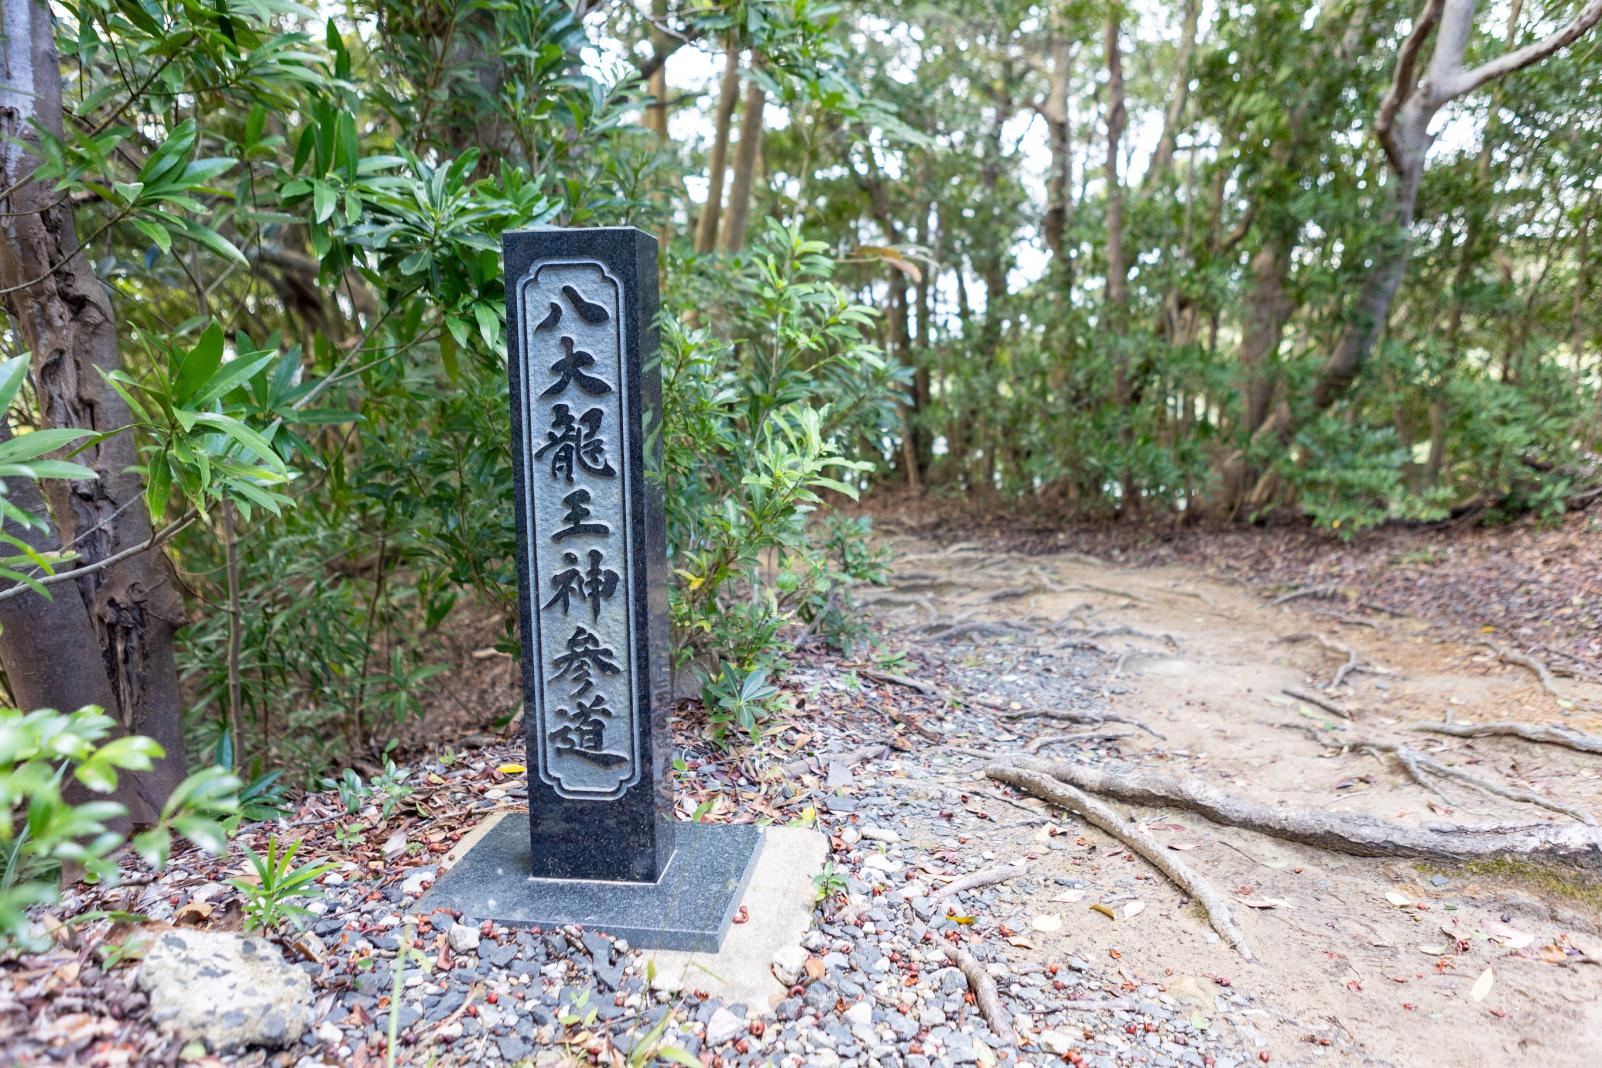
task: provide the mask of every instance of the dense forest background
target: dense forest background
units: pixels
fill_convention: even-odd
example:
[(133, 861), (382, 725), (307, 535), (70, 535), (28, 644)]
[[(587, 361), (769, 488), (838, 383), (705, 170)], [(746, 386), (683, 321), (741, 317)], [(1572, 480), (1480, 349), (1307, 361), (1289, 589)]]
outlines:
[(166, 747), (142, 799), (157, 808), (190, 757), (306, 781), (343, 762), (374, 768), (441, 661), (436, 634), (466, 613), (491, 613), (513, 652), (515, 587), (499, 233), (512, 227), (636, 224), (662, 239), (667, 461), (677, 657), (721, 729), (759, 731), (769, 675), (801, 636), (858, 643), (847, 587), (880, 571), (860, 521), (822, 515), (818, 506), (883, 481), (926, 494), (1090, 518), (1309, 522), (1346, 534), (1384, 521), (1554, 516), (1595, 494), (1602, 308), (1592, 267), (1602, 246), (1601, 2), (1002, 2), (424, 0), (311, 9), (283, 1), (86, 0), (74, 6), (6, 0), (0, 262), (5, 570), (0, 571), (0, 667), (19, 708), (99, 706)]

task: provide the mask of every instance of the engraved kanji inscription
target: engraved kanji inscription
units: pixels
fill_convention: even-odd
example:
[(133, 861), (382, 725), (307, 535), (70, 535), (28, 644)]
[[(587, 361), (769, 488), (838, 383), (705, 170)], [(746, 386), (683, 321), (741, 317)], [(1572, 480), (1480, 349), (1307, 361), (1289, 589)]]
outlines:
[(617, 798), (641, 778), (640, 742), (641, 716), (635, 700), (636, 643), (646, 639), (634, 633), (631, 498), (630, 444), (638, 430), (624, 419), (629, 385), (624, 355), (622, 286), (599, 262), (556, 260), (535, 264), (519, 286), (521, 411), (524, 421), (522, 468), (536, 674), (532, 713), (538, 777), (565, 798), (600, 800)]

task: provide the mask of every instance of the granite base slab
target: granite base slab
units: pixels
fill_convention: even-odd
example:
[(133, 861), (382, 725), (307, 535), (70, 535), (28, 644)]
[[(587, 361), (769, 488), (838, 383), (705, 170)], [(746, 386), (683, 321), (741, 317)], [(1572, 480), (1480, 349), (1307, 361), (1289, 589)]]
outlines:
[(576, 924), (626, 939), (635, 948), (716, 952), (731, 922), (735, 907), (749, 880), (763, 839), (759, 829), (751, 825), (675, 823), (675, 853), (658, 883), (640, 883), (532, 878), (528, 816), (517, 812), (498, 821), (419, 901), (413, 911), (423, 913), (449, 907), (474, 920), (489, 920), (515, 927), (537, 926), (547, 928)]

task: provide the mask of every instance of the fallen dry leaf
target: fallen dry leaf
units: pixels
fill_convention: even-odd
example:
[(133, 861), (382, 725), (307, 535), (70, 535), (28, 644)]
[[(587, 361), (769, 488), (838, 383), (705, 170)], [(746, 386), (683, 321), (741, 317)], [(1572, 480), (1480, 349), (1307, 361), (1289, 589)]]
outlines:
[(1045, 933), (1055, 932), (1061, 930), (1063, 923), (1061, 915), (1057, 913), (1046, 913), (1033, 916), (1030, 921), (1030, 925), (1033, 929)]
[(1492, 966), (1487, 966), (1475, 982), (1470, 991), (1470, 998), (1476, 1002), (1483, 1001), (1490, 991), (1494, 982), (1494, 976)]
[(1090, 909), (1098, 912), (1113, 920), (1117, 919), (1116, 913), (1107, 905), (1098, 902), (1091, 905)]
[(1124, 919), (1130, 919), (1138, 915), (1145, 910), (1145, 902), (1136, 900), (1127, 904), (1124, 909)]

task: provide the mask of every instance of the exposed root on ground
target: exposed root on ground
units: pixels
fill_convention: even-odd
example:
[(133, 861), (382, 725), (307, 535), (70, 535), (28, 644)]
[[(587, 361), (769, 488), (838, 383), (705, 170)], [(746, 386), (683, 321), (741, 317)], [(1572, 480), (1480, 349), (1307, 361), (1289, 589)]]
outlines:
[(1317, 642), (1325, 651), (1344, 657), (1344, 662), (1329, 683), (1321, 688), (1327, 691), (1337, 689), (1352, 672), (1365, 671), (1373, 674), (1388, 675), (1393, 672), (1374, 664), (1365, 664), (1353, 648), (1322, 635), (1311, 632), (1300, 632), (1279, 638), (1282, 643)]
[[(1135, 734), (1133, 730), (1111, 728), (1109, 729), (1092, 729), (1083, 731), (1044, 735), (1032, 739), (1024, 748), (1031, 754), (1037, 754), (1043, 749), (1053, 745), (1092, 740), (1110, 740), (1127, 737)], [(994, 753), (988, 755), (993, 759)]]
[(1530, 804), (1563, 814), (1589, 825), (1594, 825), (1595, 821), (1589, 813), (1522, 788), (1505, 785), (1460, 769), (1443, 764), (1424, 754), (1399, 743), (1365, 740), (1351, 746), (1376, 754), (1394, 755), (1416, 782), (1439, 795), (1439, 791), (1428, 776), (1434, 776), (1459, 782), (1493, 795), (1517, 802)]
[(1255, 956), (1244, 934), (1235, 924), (1226, 900), (1194, 871), (1166, 851), (1144, 831), (1099, 800), (1043, 771), (1041, 761), (1025, 760), (1018, 766), (992, 765), (986, 769), (986, 775), (1060, 807), (1073, 811), (1138, 854), (1205, 908), (1213, 928), (1247, 960), (1254, 960)]
[(1410, 730), (1467, 738), (1495, 736), (1512, 736), (1533, 742), (1558, 746), (1589, 753), (1602, 754), (1602, 736), (1586, 734), (1555, 725), (1530, 724), (1502, 721), (1460, 724), (1456, 723), (1420, 724), (1410, 726)]
[(1283, 808), (1248, 800), (1198, 781), (1123, 765), (1088, 766), (1021, 757), (1005, 772), (1024, 771), (1053, 778), (1088, 792), (1138, 804), (1189, 809), (1223, 825), (1239, 827), (1278, 838), (1358, 856), (1397, 857), (1455, 862), (1503, 859), (1576, 868), (1591, 874), (1602, 874), (1602, 832), (1593, 826), (1548, 824), (1473, 826), (1446, 824), (1406, 825), (1367, 815)]
[(965, 976), (974, 995), (976, 1005), (991, 1029), (1008, 1045), (1015, 1045), (1017, 1040), (1009, 1014), (1002, 1004), (994, 981), (979, 962), (970, 954), (947, 942), (943, 947), (947, 957)]
[(1054, 719), (1084, 725), (1101, 725), (1114, 722), (1129, 724), (1160, 739), (1165, 737), (1140, 720), (1112, 713), (1085, 712), (1055, 709), (1031, 709), (1009, 710), (991, 702), (976, 702), (998, 710), (997, 718), (1008, 720), (1031, 718)]
[(1045, 591), (1046, 587), (1040, 583), (1027, 586), (1011, 587), (997, 590), (980, 598), (980, 603), (990, 603), (1027, 597)]
[(1011, 880), (1027, 873), (1029, 865), (1017, 864), (979, 871), (953, 880), (929, 895), (928, 900), (931, 907), (958, 893)]
[(1272, 599), (1271, 604), (1275, 606), (1279, 606), (1304, 597), (1330, 597), (1336, 595), (1339, 591), (1339, 587), (1333, 584), (1322, 585), (1305, 587), (1290, 591)]
[(969, 637), (990, 637), (995, 638), (1014, 637), (1027, 632), (1027, 628), (1003, 623), (980, 621), (972, 621), (954, 624), (942, 630), (931, 630), (930, 637), (938, 641), (949, 642)]
[(1532, 656), (1501, 648), (1486, 641), (1485, 646), (1492, 650), (1501, 663), (1524, 668), (1536, 676), (1544, 692), (1553, 697), (1562, 699), (1564, 695), (1557, 689), (1553, 675), (1545, 664)]

